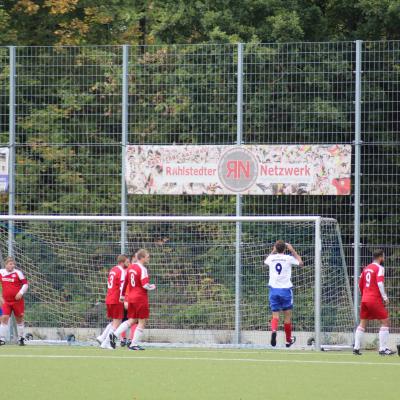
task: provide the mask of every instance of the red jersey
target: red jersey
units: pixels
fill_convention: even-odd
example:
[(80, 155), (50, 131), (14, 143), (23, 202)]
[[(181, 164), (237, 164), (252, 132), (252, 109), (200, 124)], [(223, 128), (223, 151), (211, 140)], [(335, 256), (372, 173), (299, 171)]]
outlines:
[(107, 286), (108, 288), (106, 298), (106, 304), (120, 304), (121, 291), (125, 278), (126, 272), (122, 266), (117, 265), (113, 267), (110, 271), (108, 275)]
[(380, 265), (376, 263), (371, 263), (363, 269), (362, 273), (359, 280), (359, 286), (362, 297), (361, 302), (371, 302), (382, 301), (382, 297), (378, 286), (378, 282), (384, 282), (384, 268)]
[(127, 272), (127, 276), (122, 292), (124, 295), (126, 292), (126, 296), (125, 300), (129, 303), (138, 303), (142, 301), (148, 302), (148, 295), (147, 290), (143, 287), (149, 283), (149, 278), (147, 268), (142, 265), (141, 263), (137, 262), (129, 267)]
[(22, 288), (23, 286), (29, 284), (23, 273), (19, 270), (14, 268), (10, 273), (5, 269), (0, 269), (0, 280), (2, 287), (2, 295), (5, 302), (16, 302), (15, 297)]

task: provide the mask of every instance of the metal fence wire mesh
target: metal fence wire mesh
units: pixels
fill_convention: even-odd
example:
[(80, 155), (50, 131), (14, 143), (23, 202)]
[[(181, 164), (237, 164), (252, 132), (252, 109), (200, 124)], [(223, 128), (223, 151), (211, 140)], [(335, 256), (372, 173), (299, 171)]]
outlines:
[[(238, 80), (238, 44), (128, 46), (125, 59), (123, 46), (53, 47), (15, 47), (15, 86), (10, 87), (11, 48), (0, 47), (0, 146), (8, 146), (11, 135), (9, 128), (11, 109), (15, 110), (15, 193), (0, 194), (0, 213), (14, 213), (8, 205), (11, 196), (15, 202), (15, 214), (119, 215), (124, 201), (129, 215), (235, 215), (237, 196), (121, 195), (121, 178), (124, 144), (122, 133), (125, 127), (128, 144), (235, 144), (238, 139), (238, 82), (242, 82), (243, 96), (241, 142), (245, 144), (351, 144), (355, 155), (356, 42), (331, 43), (243, 44), (243, 80)], [(398, 189), (399, 185), (399, 79), (400, 41), (361, 42), (361, 169), (360, 204), (355, 195), (357, 191), (352, 178), (352, 196), (243, 196), (241, 209), (242, 215), (318, 215), (336, 220), (341, 231), (343, 253), (350, 278), (354, 279), (354, 246), (361, 248), (361, 266), (369, 262), (372, 249), (379, 245), (386, 251), (387, 290), (390, 297), (393, 329), (399, 331), (400, 273), (397, 266), (400, 262)], [(360, 242), (355, 241), (355, 206), (360, 210)], [(124, 64), (127, 68), (127, 104), (123, 104)], [(10, 104), (10, 95), (15, 95), (15, 104)], [(356, 161), (353, 156), (352, 170), (354, 174)]]

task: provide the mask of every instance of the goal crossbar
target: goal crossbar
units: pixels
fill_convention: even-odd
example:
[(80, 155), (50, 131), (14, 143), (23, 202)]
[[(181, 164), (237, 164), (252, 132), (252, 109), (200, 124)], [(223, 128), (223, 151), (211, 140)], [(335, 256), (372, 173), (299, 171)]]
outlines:
[(336, 221), (331, 218), (323, 218), (319, 216), (144, 216), (130, 216), (108, 215), (0, 215), (0, 220), (7, 221), (73, 221), (104, 222), (119, 222), (123, 221), (130, 222), (280, 222), (305, 222), (332, 221)]

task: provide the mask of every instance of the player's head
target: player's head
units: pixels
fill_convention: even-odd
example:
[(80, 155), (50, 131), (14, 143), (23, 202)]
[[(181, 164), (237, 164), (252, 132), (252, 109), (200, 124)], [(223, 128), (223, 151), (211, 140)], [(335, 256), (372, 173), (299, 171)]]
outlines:
[(130, 259), (130, 260), (133, 265), (137, 260), (137, 255), (136, 255), (137, 253), (140, 249), (135, 248), (133, 252)]
[(16, 266), (15, 259), (12, 257), (7, 257), (5, 260), (5, 267), (8, 272), (12, 271)]
[(125, 255), (119, 255), (117, 258), (117, 263), (123, 267), (128, 267), (129, 263), (129, 258)]
[(143, 264), (145, 264), (149, 261), (150, 257), (149, 252), (145, 249), (141, 249), (137, 251), (136, 255), (137, 261), (138, 261)]
[(283, 254), (285, 252), (286, 248), (286, 243), (282, 240), (277, 240), (275, 244), (275, 248), (278, 254)]
[(375, 249), (373, 253), (373, 257), (374, 261), (375, 261), (379, 264), (383, 264), (383, 263), (385, 259), (384, 251), (381, 249)]

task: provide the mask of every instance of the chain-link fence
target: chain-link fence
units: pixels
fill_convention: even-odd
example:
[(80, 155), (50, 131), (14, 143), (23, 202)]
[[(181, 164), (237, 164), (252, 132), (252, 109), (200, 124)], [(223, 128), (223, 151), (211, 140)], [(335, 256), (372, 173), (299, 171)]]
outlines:
[[(336, 219), (340, 227), (346, 261), (351, 278), (355, 267), (368, 263), (373, 246), (383, 247), (387, 253), (387, 289), (392, 300), (391, 307), (394, 327), (398, 329), (400, 276), (397, 267), (400, 258), (398, 190), (400, 156), (398, 148), (399, 114), (400, 42), (349, 42), (327, 43), (243, 44), (241, 57), (238, 44), (134, 46), (74, 47), (32, 47), (0, 48), (0, 146), (10, 144), (10, 152), (15, 150), (15, 177), (15, 193), (0, 194), (0, 212), (14, 214), (78, 214), (119, 215), (125, 207), (129, 215), (235, 215), (238, 197), (229, 195), (127, 195), (120, 189), (124, 144), (233, 144), (239, 142), (246, 144), (351, 144), (353, 148), (352, 173), (356, 171), (357, 151), (360, 151), (360, 187), (355, 186), (357, 179), (353, 175), (351, 196), (242, 196), (241, 211), (244, 215), (318, 215)], [(360, 122), (361, 141), (357, 141), (357, 116)], [(12, 124), (15, 123), (15, 142), (10, 143)], [(360, 249), (360, 263), (354, 257), (354, 248)], [(243, 104), (238, 107), (238, 93), (242, 93)], [(15, 86), (9, 83), (14, 72)], [(357, 47), (360, 63), (357, 71)], [(361, 113), (355, 115), (358, 104)], [(360, 212), (360, 223), (355, 217)]]

